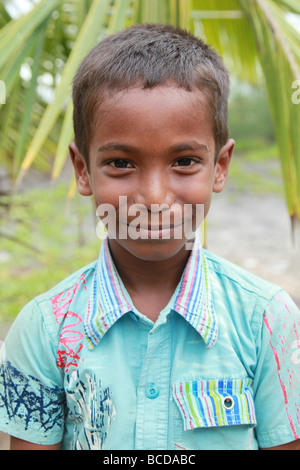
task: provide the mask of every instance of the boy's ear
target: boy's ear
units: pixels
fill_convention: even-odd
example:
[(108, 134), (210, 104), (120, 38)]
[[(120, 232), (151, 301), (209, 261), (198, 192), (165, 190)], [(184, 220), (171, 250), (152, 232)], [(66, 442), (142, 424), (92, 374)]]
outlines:
[(93, 194), (90, 182), (89, 174), (87, 168), (85, 160), (79, 151), (75, 143), (73, 141), (69, 146), (69, 152), (74, 168), (77, 185), (78, 190), (80, 194), (85, 196), (89, 196)]
[(224, 188), (227, 180), (230, 161), (232, 156), (235, 143), (234, 139), (229, 139), (226, 143), (221, 149), (218, 155), (217, 161), (215, 167), (215, 178), (213, 187), (213, 191), (217, 193), (221, 192)]

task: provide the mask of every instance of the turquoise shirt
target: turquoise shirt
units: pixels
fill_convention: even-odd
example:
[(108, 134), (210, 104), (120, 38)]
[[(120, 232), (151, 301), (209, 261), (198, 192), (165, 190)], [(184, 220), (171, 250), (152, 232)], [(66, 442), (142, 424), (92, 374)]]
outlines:
[(102, 244), (98, 261), (80, 270), (49, 291), (34, 299), (21, 311), (9, 333), (1, 350), (0, 369), (0, 430), (30, 442), (49, 445), (62, 441), (62, 449), (145, 449), (149, 450), (182, 449), (255, 449), (283, 444), (299, 438), (300, 430), (300, 318), (298, 309), (286, 293), (276, 286), (262, 280), (202, 249), (196, 241), (181, 279), (171, 299), (154, 323), (136, 310), (119, 276), (110, 254), (107, 238)]

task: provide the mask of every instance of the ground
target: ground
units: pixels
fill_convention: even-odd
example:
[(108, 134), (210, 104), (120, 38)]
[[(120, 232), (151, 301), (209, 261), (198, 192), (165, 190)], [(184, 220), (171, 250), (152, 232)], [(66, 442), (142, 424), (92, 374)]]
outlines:
[(250, 194), (246, 192), (242, 192), (237, 196), (229, 184), (222, 197), (218, 195), (214, 198), (209, 215), (207, 233), (207, 249), (235, 263), (261, 277), (282, 287), (290, 294), (300, 308), (300, 288), (299, 284), (300, 274), (300, 227), (296, 228), (293, 242), (290, 221), (283, 198), (275, 194), (270, 193), (263, 196)]

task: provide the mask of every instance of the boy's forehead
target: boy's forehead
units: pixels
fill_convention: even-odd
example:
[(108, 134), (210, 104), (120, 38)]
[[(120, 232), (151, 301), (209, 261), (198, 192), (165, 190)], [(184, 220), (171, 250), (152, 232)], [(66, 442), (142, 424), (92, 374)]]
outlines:
[(95, 109), (95, 119), (94, 124), (96, 128), (103, 123), (107, 123), (111, 120), (115, 120), (116, 116), (120, 117), (122, 113), (130, 118), (139, 113), (141, 119), (146, 119), (150, 114), (154, 112), (157, 120), (161, 119), (166, 116), (168, 111), (174, 115), (182, 116), (183, 111), (188, 117), (192, 112), (197, 120), (205, 119), (209, 119), (212, 115), (208, 99), (205, 93), (197, 89), (188, 91), (175, 85), (162, 85), (152, 88), (144, 89), (138, 86), (129, 88), (124, 90), (111, 91), (102, 96)]
[(188, 105), (193, 102), (199, 102), (203, 104), (207, 104), (207, 96), (203, 91), (196, 89), (190, 91), (171, 83), (167, 85), (161, 85), (150, 88), (143, 88), (137, 85), (123, 90), (111, 90), (103, 95), (102, 99), (99, 104), (102, 108), (109, 108), (120, 105), (124, 106), (125, 105), (132, 106), (133, 104), (142, 106), (145, 102), (149, 101), (154, 102), (158, 100), (162, 103), (172, 101), (179, 101)]
[(206, 147), (208, 151), (214, 152), (215, 148), (212, 114), (209, 109), (206, 97), (201, 91), (188, 91), (177, 86), (161, 86), (151, 89), (133, 88), (109, 94), (98, 107), (93, 138), (91, 144), (91, 150), (96, 151), (100, 149), (108, 151), (121, 149), (120, 145), (126, 146), (127, 150), (149, 146), (150, 141), (152, 147), (164, 148), (170, 152), (173, 147), (178, 153), (180, 147), (183, 152), (183, 143), (188, 151)]

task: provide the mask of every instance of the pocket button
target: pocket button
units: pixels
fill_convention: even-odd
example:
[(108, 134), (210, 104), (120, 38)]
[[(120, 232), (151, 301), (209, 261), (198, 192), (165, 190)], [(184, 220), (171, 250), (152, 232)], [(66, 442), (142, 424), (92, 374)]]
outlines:
[(232, 397), (231, 396), (227, 396), (223, 398), (223, 405), (226, 410), (231, 410), (234, 406), (234, 401)]

